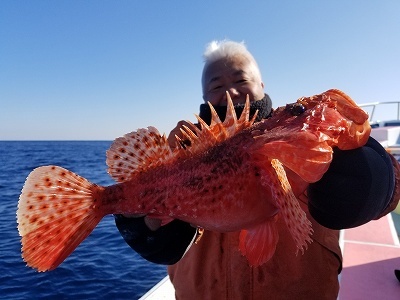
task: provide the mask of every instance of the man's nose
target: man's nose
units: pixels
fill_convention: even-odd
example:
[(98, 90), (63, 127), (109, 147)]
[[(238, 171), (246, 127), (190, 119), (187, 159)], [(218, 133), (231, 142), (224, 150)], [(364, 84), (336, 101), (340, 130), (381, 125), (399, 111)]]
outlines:
[(231, 98), (233, 98), (240, 95), (239, 91), (234, 87), (230, 87), (228, 90), (229, 94), (230, 94)]
[(227, 97), (226, 92), (228, 92), (234, 104), (235, 104), (235, 99), (239, 97), (240, 95), (240, 94), (236, 88), (230, 87), (232, 88), (230, 88), (224, 93), (222, 101), (223, 99), (223, 104), (227, 104)]

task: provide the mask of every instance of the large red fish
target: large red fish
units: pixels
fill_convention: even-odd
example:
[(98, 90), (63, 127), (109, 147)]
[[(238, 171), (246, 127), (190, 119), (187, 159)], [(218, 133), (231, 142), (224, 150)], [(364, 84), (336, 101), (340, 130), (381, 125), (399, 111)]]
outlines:
[(294, 194), (285, 170), (296, 173), (305, 182), (317, 182), (326, 171), (332, 159), (332, 147), (336, 146), (342, 149), (351, 149), (364, 145), (370, 133), (367, 114), (356, 105), (347, 95), (337, 90), (330, 90), (319, 95), (301, 98), (295, 103), (276, 109), (271, 118), (255, 124), (249, 118), (249, 99), (242, 114), (238, 120), (232, 102), (229, 98), (225, 121), (221, 122), (214, 110), (210, 127), (198, 117), (200, 129), (182, 127), (183, 139), (191, 141), (189, 146), (177, 137), (177, 148), (171, 150), (165, 136), (161, 136), (155, 128), (140, 129), (115, 140), (107, 153), (108, 172), (119, 183), (108, 187), (99, 186), (72, 172), (57, 166), (44, 166), (33, 170), (27, 178), (20, 197), (17, 213), (18, 228), (21, 238), (23, 257), (28, 265), (40, 271), (53, 270), (86, 238), (105, 215), (117, 213), (134, 214), (148, 214), (182, 220), (209, 230), (224, 232), (240, 231), (240, 250), (252, 266), (262, 265), (272, 257), (278, 240), (276, 221), (278, 217), (283, 217), (299, 251), (304, 251), (312, 233), (311, 225)]

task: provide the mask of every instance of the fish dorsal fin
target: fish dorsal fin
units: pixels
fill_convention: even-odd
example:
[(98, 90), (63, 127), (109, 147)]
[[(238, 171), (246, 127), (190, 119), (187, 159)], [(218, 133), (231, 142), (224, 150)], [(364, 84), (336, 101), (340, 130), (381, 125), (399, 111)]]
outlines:
[[(242, 114), (238, 120), (237, 117), (232, 100), (228, 92), (227, 93), (227, 110), (225, 120), (222, 122), (211, 103), (208, 103), (211, 110), (211, 122), (209, 126), (200, 116), (196, 115), (200, 128), (199, 128), (192, 123), (188, 121), (191, 126), (191, 128), (185, 125), (181, 128), (182, 138), (176, 136), (179, 151), (185, 155), (200, 153), (219, 143), (220, 143), (228, 139), (244, 129), (249, 127), (254, 123), (257, 113), (250, 120), (250, 102), (249, 97), (247, 94), (245, 105)], [(190, 147), (187, 147), (187, 144), (183, 141), (189, 141)]]
[(118, 182), (124, 182), (129, 180), (136, 174), (166, 162), (174, 156), (170, 148), (165, 135), (161, 135), (156, 128), (150, 126), (145, 129), (139, 129), (116, 139), (107, 152), (107, 158), (108, 172), (112, 178)]

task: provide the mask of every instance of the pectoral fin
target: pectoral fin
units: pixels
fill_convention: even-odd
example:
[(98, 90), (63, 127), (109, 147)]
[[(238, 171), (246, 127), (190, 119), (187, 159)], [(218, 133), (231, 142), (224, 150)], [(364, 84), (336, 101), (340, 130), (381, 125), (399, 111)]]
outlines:
[(282, 164), (274, 158), (271, 163), (276, 175), (276, 182), (271, 186), (276, 195), (277, 202), (278, 206), (281, 210), (281, 214), (285, 222), (290, 233), (296, 244), (297, 249), (303, 253), (308, 247), (308, 243), (312, 243), (311, 235), (313, 231), (312, 228), (311, 223), (308, 219), (305, 212), (301, 208), (298, 200), (293, 193), (292, 189), (288, 180)]
[(239, 248), (242, 254), (247, 258), (250, 265), (253, 266), (259, 266), (268, 261), (272, 257), (275, 252), (277, 243), (279, 239), (276, 223), (277, 219), (277, 215), (275, 217), (262, 224), (246, 230), (242, 230), (240, 233), (239, 242)]

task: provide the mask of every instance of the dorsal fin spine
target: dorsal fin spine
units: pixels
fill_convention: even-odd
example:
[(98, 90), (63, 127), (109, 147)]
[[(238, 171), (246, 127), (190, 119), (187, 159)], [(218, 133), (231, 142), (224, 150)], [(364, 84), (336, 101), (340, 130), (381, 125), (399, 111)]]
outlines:
[[(209, 126), (200, 116), (195, 115), (200, 126), (196, 126), (190, 122), (186, 121), (192, 126), (183, 126), (181, 129), (182, 137), (177, 137), (177, 142), (180, 146), (179, 148), (180, 156), (186, 156), (204, 151), (213, 146), (228, 139), (244, 129), (251, 126), (254, 122), (257, 113), (249, 121), (250, 111), (250, 102), (249, 97), (247, 94), (245, 105), (242, 113), (239, 119), (237, 117), (233, 102), (228, 92), (227, 95), (227, 110), (224, 122), (222, 122), (212, 104), (208, 102), (211, 112), (211, 121)], [(188, 147), (182, 144), (182, 140), (184, 140), (187, 139), (192, 144)]]
[(222, 123), (218, 115), (213, 106), (210, 102), (208, 102), (209, 108), (210, 106), (211, 114), (211, 119), (210, 128), (216, 125), (217, 124), (218, 124)]

